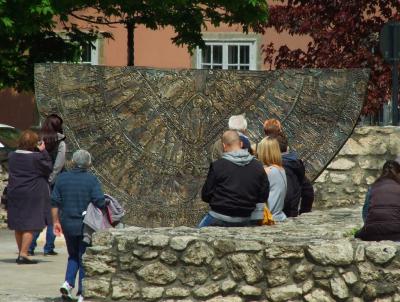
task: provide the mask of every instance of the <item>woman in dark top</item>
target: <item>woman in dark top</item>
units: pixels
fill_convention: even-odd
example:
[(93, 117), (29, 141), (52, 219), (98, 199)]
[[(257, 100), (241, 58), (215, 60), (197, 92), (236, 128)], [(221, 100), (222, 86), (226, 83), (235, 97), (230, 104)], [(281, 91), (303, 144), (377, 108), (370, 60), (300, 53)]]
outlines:
[(368, 193), (370, 197), (370, 204), (364, 226), (355, 235), (355, 237), (367, 241), (376, 241), (387, 240), (400, 241), (400, 164), (391, 160), (384, 163), (382, 174), (372, 185)]
[(68, 252), (68, 260), (65, 280), (60, 289), (63, 298), (72, 300), (72, 290), (75, 286), (76, 277), (79, 271), (78, 284), (78, 301), (83, 301), (82, 290), (82, 281), (85, 275), (82, 261), (82, 257), (85, 252), (87, 244), (83, 240), (83, 224), (84, 214), (90, 202), (101, 209), (105, 206), (105, 200), (101, 185), (97, 177), (88, 171), (91, 164), (91, 155), (85, 150), (79, 150), (73, 153), (72, 161), (73, 167), (70, 171), (63, 173), (58, 177), (51, 195), (52, 205), (52, 213), (54, 224), (54, 231), (57, 236), (63, 232)]
[[(50, 114), (44, 121), (40, 132), (48, 152), (52, 160), (53, 166), (53, 170), (48, 179), (51, 187), (52, 188), (59, 173), (61, 173), (64, 168), (65, 164), (66, 150), (65, 137), (62, 126), (63, 122), (62, 118), (56, 114)], [(46, 242), (43, 251), (45, 256), (51, 256), (59, 254), (54, 251), (55, 245), (55, 237), (52, 224), (48, 222), (46, 233)], [(28, 253), (30, 256), (34, 256), (34, 251), (36, 247), (36, 242), (40, 234), (40, 231), (35, 233), (31, 244)]]
[(28, 249), (33, 237), (33, 233), (44, 228), (49, 211), (50, 199), (50, 194), (48, 182), (48, 178), (52, 170), (52, 163), (49, 155), (45, 148), (45, 143), (41, 141), (36, 133), (30, 130), (25, 130), (21, 135), (19, 142), (19, 149), (9, 154), (9, 181), (7, 187), (8, 209), (8, 227), (15, 232), (15, 236), (19, 252), (16, 262), (19, 264), (33, 264), (37, 262), (28, 258)]

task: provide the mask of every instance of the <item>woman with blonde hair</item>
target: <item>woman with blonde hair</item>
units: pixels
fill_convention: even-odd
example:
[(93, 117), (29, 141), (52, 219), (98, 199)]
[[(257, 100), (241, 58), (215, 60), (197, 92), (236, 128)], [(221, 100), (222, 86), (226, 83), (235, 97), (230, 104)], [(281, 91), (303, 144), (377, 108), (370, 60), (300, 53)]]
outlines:
[(264, 165), (265, 170), (267, 174), (270, 185), (270, 190), (268, 200), (268, 207), (272, 214), (275, 221), (282, 221), (286, 219), (286, 216), (283, 211), (285, 197), (287, 189), (287, 181), (285, 171), (282, 164), (282, 157), (279, 145), (277, 139), (266, 136), (258, 145), (257, 152), (258, 158)]

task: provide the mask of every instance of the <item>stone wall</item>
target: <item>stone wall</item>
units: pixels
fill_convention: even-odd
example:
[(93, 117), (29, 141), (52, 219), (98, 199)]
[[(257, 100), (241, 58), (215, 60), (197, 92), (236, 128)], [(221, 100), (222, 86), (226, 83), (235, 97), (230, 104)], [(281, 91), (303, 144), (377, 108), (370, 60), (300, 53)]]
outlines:
[(84, 283), (86, 297), (107, 301), (183, 301), (233, 302), (256, 301), (307, 301), (311, 302), (334, 301), (400, 301), (400, 247), (393, 242), (368, 243), (353, 239), (351, 234), (354, 229), (361, 226), (359, 207), (354, 209), (341, 209), (316, 211), (274, 226), (247, 228), (205, 228), (200, 230), (186, 227), (149, 229), (136, 227), (99, 233), (95, 235), (93, 247), (89, 248), (84, 258), (84, 263), (87, 274)]
[(377, 176), (379, 175), (385, 161), (389, 159), (395, 159), (397, 155), (400, 155), (400, 127), (390, 127), (357, 127), (352, 135), (336, 157), (315, 182), (314, 187), (316, 191), (316, 195), (315, 208), (323, 208), (340, 207), (363, 203), (368, 186), (373, 183)]

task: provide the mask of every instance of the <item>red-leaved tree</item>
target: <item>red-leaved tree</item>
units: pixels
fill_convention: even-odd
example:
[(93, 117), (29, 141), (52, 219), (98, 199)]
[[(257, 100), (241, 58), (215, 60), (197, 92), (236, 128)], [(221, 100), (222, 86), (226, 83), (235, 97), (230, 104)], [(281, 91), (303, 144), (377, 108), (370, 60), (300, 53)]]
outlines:
[(377, 112), (383, 103), (390, 99), (391, 93), (391, 66), (384, 62), (379, 50), (379, 33), (384, 24), (389, 20), (400, 20), (400, 0), (287, 0), (285, 3), (270, 5), (270, 15), (267, 27), (273, 28), (279, 32), (287, 31), (293, 35), (307, 35), (312, 39), (305, 50), (299, 49), (290, 49), (286, 46), (282, 46), (277, 49), (272, 43), (264, 46), (265, 62), (277, 68), (352, 68), (365, 67), (371, 69), (371, 76), (368, 87), (368, 96), (363, 110), (364, 114)]

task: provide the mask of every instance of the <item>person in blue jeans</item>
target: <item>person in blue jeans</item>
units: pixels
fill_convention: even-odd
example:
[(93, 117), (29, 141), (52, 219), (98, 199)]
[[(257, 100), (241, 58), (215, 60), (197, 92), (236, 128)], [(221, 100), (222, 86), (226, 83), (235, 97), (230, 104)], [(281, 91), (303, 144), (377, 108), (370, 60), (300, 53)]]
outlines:
[[(43, 251), (45, 256), (51, 256), (58, 255), (58, 254), (55, 250), (54, 252), (55, 246), (55, 244), (54, 244), (56, 236), (54, 235), (53, 226), (54, 225), (49, 225), (47, 226), (46, 235), (46, 242), (44, 246)], [(33, 238), (32, 242), (29, 248), (28, 255), (32, 256), (36, 255), (34, 251), (37, 246), (37, 240), (40, 235), (40, 232), (35, 232)]]
[[(61, 117), (56, 114), (50, 114), (44, 121), (39, 134), (45, 143), (47, 151), (52, 159), (53, 169), (48, 179), (52, 191), (57, 176), (64, 170), (66, 151), (65, 136), (63, 133), (63, 121)], [(46, 242), (43, 250), (45, 256), (51, 256), (59, 254), (54, 251), (55, 245), (55, 236), (53, 230), (53, 225), (51, 224), (50, 209), (49, 207), (49, 214), (47, 220)], [(28, 255), (34, 256), (34, 251), (37, 245), (37, 240), (41, 232), (34, 232), (32, 243), (29, 248)]]
[(88, 171), (91, 164), (91, 155), (85, 150), (78, 150), (73, 154), (72, 163), (74, 167), (70, 170), (59, 175), (57, 179), (51, 196), (52, 206), (52, 213), (54, 229), (54, 233), (58, 236), (63, 232), (66, 243), (68, 254), (68, 259), (65, 280), (60, 289), (63, 299), (72, 299), (72, 291), (75, 286), (77, 273), (79, 273), (78, 282), (78, 292), (77, 290), (78, 301), (83, 301), (83, 295), (82, 280), (85, 275), (84, 268), (82, 264), (82, 257), (86, 250), (87, 245), (83, 240), (83, 218), (89, 204), (90, 203), (99, 208), (105, 207), (105, 200), (103, 191), (97, 177)]
[(203, 186), (201, 196), (203, 201), (209, 204), (210, 210), (201, 221), (198, 226), (200, 228), (208, 226), (235, 227), (252, 226), (251, 220), (253, 212), (256, 208), (260, 208), (262, 214), (265, 203), (268, 199), (269, 191), (269, 184), (267, 175), (262, 164), (251, 155), (248, 150), (242, 148), (243, 144), (237, 131), (229, 130), (223, 133), (222, 140), (223, 148), (224, 152), (221, 158), (213, 162), (210, 166), (206, 181)]

